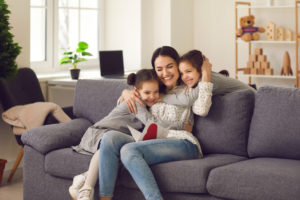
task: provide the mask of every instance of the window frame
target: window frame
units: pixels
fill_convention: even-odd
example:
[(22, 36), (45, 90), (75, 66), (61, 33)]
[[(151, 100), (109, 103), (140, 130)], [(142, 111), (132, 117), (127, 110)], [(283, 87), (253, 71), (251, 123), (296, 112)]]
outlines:
[[(58, 55), (58, 48), (59, 44), (58, 35), (58, 24), (59, 26), (58, 17), (58, 10), (59, 12), (58, 1), (60, 0), (47, 0), (46, 3), (46, 50), (45, 61), (41, 61), (31, 62), (30, 60), (30, 65), (32, 69), (33, 69), (38, 73), (50, 73), (55, 72), (66, 71), (73, 66), (71, 64), (61, 65), (59, 63), (59, 57), (54, 55)], [(98, 7), (97, 11), (98, 23), (98, 50), (101, 49), (103, 42), (103, 37), (104, 9), (103, 11), (104, 5), (104, 0), (98, 0)], [(90, 60), (83, 63), (79, 63), (78, 65), (79, 69), (83, 64), (85, 69), (88, 68), (98, 68), (99, 66), (98, 55), (96, 55), (97, 58), (92, 59), (86, 58)], [(31, 6), (31, 4), (29, 8), (38, 6)]]
[[(39, 72), (49, 71), (49, 67), (53, 65), (53, 60), (52, 62), (53, 54), (53, 43), (55, 42), (50, 42), (54, 40), (53, 39), (54, 32), (52, 31), (53, 29), (53, 8), (53, 1), (51, 1), (47, 0), (45, 8), (46, 8), (46, 29), (45, 33), (46, 33), (45, 39), (46, 37), (45, 46), (46, 46), (45, 61), (38, 61), (32, 62), (30, 61), (31, 68)], [(34, 7), (39, 8), (44, 7), (42, 6), (31, 6), (30, 4), (30, 8)]]

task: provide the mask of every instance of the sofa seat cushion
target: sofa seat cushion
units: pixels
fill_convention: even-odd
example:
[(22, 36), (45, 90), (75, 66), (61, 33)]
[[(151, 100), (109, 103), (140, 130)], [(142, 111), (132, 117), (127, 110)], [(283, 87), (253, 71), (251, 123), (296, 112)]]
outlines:
[[(207, 178), (210, 171), (213, 168), (248, 159), (244, 157), (226, 154), (213, 154), (205, 156), (203, 159), (188, 160), (171, 162), (154, 165), (151, 168), (153, 172), (160, 189), (164, 192), (173, 192), (196, 193), (207, 193), (206, 186)], [(123, 186), (127, 188), (138, 188), (128, 171), (124, 168), (122, 168), (119, 183)]]
[(251, 159), (236, 163), (216, 168), (212, 170), (209, 176), (207, 186), (208, 192), (213, 195), (219, 197), (231, 199), (256, 200), (265, 200), (269, 199), (276, 200), (299, 200), (300, 194), (300, 161), (296, 160), (273, 158), (258, 158), (254, 159)]
[(81, 154), (74, 151), (70, 148), (62, 148), (64, 149), (55, 150), (48, 153), (45, 157), (45, 170), (48, 174), (64, 178), (71, 178), (71, 179), (76, 175), (84, 172), (88, 170), (89, 163), (92, 156), (88, 155)]
[(260, 88), (257, 93), (255, 101), (255, 107), (250, 129), (249, 135), (248, 152), (250, 157), (274, 157), (300, 160), (300, 93), (300, 88), (285, 88), (266, 86)]
[(240, 91), (229, 93), (225, 95), (219, 95), (213, 96), (211, 109), (206, 117), (195, 116), (195, 120), (194, 127), (193, 131), (199, 140), (201, 144), (202, 150), (204, 154), (216, 154), (220, 153), (225, 154), (231, 154), (241, 156), (248, 156), (247, 152), (248, 134), (253, 111), (255, 94), (250, 90), (244, 90)]

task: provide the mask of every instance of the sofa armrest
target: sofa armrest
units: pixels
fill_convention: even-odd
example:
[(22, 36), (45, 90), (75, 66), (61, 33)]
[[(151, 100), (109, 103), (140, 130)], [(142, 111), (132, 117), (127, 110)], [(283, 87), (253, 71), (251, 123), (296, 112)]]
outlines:
[(41, 153), (45, 154), (50, 151), (57, 149), (64, 148), (79, 144), (80, 141), (87, 128), (93, 124), (87, 120), (82, 118), (78, 118), (64, 123), (54, 124), (42, 126), (28, 131), (23, 134), (21, 139), (24, 144), (32, 147)]

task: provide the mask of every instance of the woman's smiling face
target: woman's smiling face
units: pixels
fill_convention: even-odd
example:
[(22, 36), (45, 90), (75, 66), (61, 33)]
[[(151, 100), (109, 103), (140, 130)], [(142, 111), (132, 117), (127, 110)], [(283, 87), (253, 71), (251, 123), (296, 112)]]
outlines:
[(170, 89), (174, 88), (177, 84), (178, 78), (179, 78), (179, 74), (178, 67), (176, 61), (172, 58), (168, 56), (161, 56), (161, 55), (157, 57), (154, 62), (155, 68), (157, 75), (165, 86), (169, 89)]
[(192, 66), (190, 62), (184, 61), (182, 62), (180, 62), (179, 67), (180, 72), (182, 81), (189, 87), (191, 88), (193, 87), (199, 82), (201, 75), (197, 70), (197, 69)]

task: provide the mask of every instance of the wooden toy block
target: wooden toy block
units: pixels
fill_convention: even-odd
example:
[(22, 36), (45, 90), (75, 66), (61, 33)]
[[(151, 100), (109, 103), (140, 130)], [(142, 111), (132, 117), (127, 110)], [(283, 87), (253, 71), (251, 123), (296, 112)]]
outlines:
[(275, 40), (275, 36), (276, 26), (274, 23), (270, 22), (266, 25), (265, 37), (266, 35), (266, 40)]
[(254, 67), (258, 69), (261, 68), (261, 62), (255, 62), (254, 65)]
[(270, 67), (270, 63), (268, 62), (261, 62), (261, 67), (264, 69), (269, 69)]
[(293, 33), (290, 29), (286, 29), (285, 31), (284, 38), (285, 41), (293, 41)]
[(251, 68), (245, 68), (244, 70), (244, 74), (250, 74), (251, 72)]
[(261, 68), (258, 69), (258, 74), (263, 75), (265, 74), (265, 69)]
[(254, 68), (254, 62), (252, 61), (248, 61), (247, 64), (247, 68)]
[(251, 74), (257, 75), (258, 73), (258, 69), (256, 68), (251, 68)]
[(288, 52), (286, 51), (284, 54), (283, 58), (283, 62), (281, 71), (281, 75), (293, 75), (293, 74), (290, 62), (290, 57)]
[(270, 69), (265, 69), (265, 75), (273, 75), (273, 69), (269, 68)]
[(249, 57), (249, 61), (256, 62), (257, 60), (257, 55), (253, 54), (250, 54)]
[(259, 62), (263, 62), (267, 61), (267, 59), (266, 55), (258, 55), (258, 60)]
[(281, 41), (283, 41), (285, 36), (284, 37), (285, 29), (282, 27), (278, 27), (276, 31), (277, 31), (276, 34), (276, 40)]
[(263, 55), (263, 49), (261, 48), (254, 48), (254, 55)]

